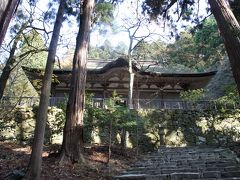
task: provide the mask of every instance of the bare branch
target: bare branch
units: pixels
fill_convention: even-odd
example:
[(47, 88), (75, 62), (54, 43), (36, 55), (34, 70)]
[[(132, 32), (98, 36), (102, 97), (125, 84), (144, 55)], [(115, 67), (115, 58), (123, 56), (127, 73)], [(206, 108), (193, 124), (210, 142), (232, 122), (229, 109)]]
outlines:
[(57, 60), (58, 64), (58, 68), (61, 69), (62, 69), (60, 62), (60, 60), (59, 56), (56, 55)]

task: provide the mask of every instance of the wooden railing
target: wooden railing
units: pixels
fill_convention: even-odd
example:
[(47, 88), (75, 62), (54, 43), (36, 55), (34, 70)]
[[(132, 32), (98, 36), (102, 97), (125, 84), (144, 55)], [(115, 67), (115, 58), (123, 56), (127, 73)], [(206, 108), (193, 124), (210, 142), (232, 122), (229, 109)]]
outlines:
[[(192, 102), (180, 100), (166, 99), (135, 99), (133, 100), (134, 104), (134, 108), (137, 109), (203, 109), (201, 110), (208, 109), (219, 109), (219, 107), (222, 107), (226, 109), (234, 109), (240, 106), (234, 103), (223, 104), (219, 105), (216, 101), (200, 101)], [(39, 97), (3, 97), (0, 101), (0, 106), (7, 106), (22, 105), (31, 106), (38, 105), (39, 103)], [(49, 106), (56, 106), (62, 103), (66, 103), (67, 101), (68, 100), (64, 97), (50, 97), (49, 104)], [(98, 98), (92, 98), (92, 105), (95, 107), (100, 108), (104, 108), (108, 99)], [(126, 105), (127, 107), (127, 99), (123, 98), (121, 102), (122, 105)]]
[(144, 109), (210, 109), (214, 108), (215, 105), (213, 101), (204, 101), (190, 102), (181, 100), (177, 100), (167, 99), (168, 100), (155, 99), (149, 100), (151, 99), (139, 99), (139, 108)]
[[(191, 102), (182, 100), (168, 99), (135, 99), (133, 100), (134, 104), (134, 109), (190, 109), (188, 110), (199, 109), (203, 110), (212, 109), (217, 109), (221, 108), (230, 109), (234, 109), (240, 106), (238, 105), (240, 104), (232, 103), (228, 103), (220, 104), (217, 102), (213, 100), (207, 100)], [(106, 105), (105, 101), (107, 101), (107, 99), (97, 98), (93, 98), (93, 106), (98, 107), (104, 107), (105, 103)], [(123, 99), (124, 104), (127, 106), (128, 102), (127, 103), (127, 99)]]

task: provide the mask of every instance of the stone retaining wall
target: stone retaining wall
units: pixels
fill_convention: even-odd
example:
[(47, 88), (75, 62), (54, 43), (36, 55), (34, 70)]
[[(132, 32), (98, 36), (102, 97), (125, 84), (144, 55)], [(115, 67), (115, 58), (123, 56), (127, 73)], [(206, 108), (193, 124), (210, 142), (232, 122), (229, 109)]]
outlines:
[(222, 109), (220, 110), (209, 111), (185, 110), (153, 110), (141, 111), (141, 115), (147, 119), (147, 121), (145, 125), (149, 132), (147, 132), (153, 142), (159, 141), (159, 135), (157, 136), (155, 135), (160, 133), (160, 129), (163, 129), (164, 139), (165, 144), (169, 146), (203, 145), (230, 145), (239, 142), (240, 138), (240, 109), (230, 110), (226, 110)]
[[(137, 124), (137, 128), (130, 131), (129, 138), (127, 138), (132, 147), (139, 145), (140, 149), (146, 149), (146, 151), (156, 148), (160, 145), (160, 134), (163, 134), (165, 145), (170, 146), (202, 145), (231, 145), (239, 142), (240, 136), (240, 109), (228, 110), (221, 109), (216, 111), (177, 110), (139, 110), (138, 114), (140, 117), (135, 121), (142, 121)], [(14, 114), (14, 117), (7, 116), (0, 119), (0, 140), (15, 140), (24, 144), (32, 141), (37, 109), (38, 108), (22, 106), (17, 108), (8, 114)], [(65, 118), (65, 114), (61, 109), (54, 107), (50, 107), (48, 111), (48, 119), (46, 129), (45, 139), (46, 139), (45, 143), (61, 143), (62, 139), (62, 134)], [(108, 130), (109, 127), (102, 127), (98, 129)], [(108, 131), (107, 133), (105, 138), (108, 139)], [(102, 132), (99, 132), (99, 137)]]
[[(13, 110), (9, 109), (4, 111), (10, 111), (8, 112), (14, 115), (12, 116), (7, 116), (1, 117), (0, 122), (0, 131), (1, 131), (0, 135), (0, 139), (3, 140), (14, 140), (19, 142), (23, 144), (26, 144), (32, 141), (36, 119), (37, 107), (18, 106)], [(45, 140), (46, 138), (45, 143), (61, 143), (62, 139), (61, 133), (62, 134), (64, 114), (62, 110), (58, 108), (54, 107), (49, 107), (48, 112), (48, 118), (46, 127)]]

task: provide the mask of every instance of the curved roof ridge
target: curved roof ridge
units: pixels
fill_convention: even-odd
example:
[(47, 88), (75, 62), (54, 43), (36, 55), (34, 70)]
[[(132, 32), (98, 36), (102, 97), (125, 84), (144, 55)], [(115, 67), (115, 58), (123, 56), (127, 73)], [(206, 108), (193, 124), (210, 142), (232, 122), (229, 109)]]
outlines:
[(152, 75), (165, 77), (169, 76), (167, 77), (190, 77), (188, 76), (193, 77), (198, 77), (211, 76), (216, 74), (217, 72), (217, 71), (201, 72), (195, 72), (187, 73), (183, 72), (179, 73), (180, 72), (169, 73), (163, 72), (165, 73), (155, 72), (146, 71), (142, 71), (140, 72), (139, 73), (139, 74), (144, 75)]
[[(145, 71), (140, 68), (137, 67), (136, 63), (133, 62), (132, 64), (133, 70), (135, 70), (137, 72), (142, 75), (160, 76), (167, 77), (165, 76), (174, 77), (189, 77), (187, 76), (195, 77), (208, 76), (215, 75), (217, 71), (201, 72), (159, 72), (149, 71)], [(118, 60), (108, 62), (107, 64), (102, 67), (98, 69), (88, 69), (88, 74), (101, 74), (105, 73), (109, 70), (113, 68), (129, 67), (129, 63), (127, 59), (126, 61), (126, 58), (121, 57), (117, 59)], [(37, 72), (41, 72), (45, 69), (26, 67), (26, 66), (22, 66), (22, 67), (24, 71)], [(71, 70), (61, 69), (55, 69), (54, 72), (58, 74), (71, 73)]]
[[(129, 67), (129, 62), (124, 58), (121, 57), (117, 59), (117, 60), (109, 62), (104, 66), (102, 68), (95, 70), (89, 70), (90, 73), (95, 73), (93, 72), (100, 73), (104, 73), (113, 68)], [(139, 68), (138, 69), (134, 63), (131, 64), (134, 66), (132, 66), (135, 71), (142, 71)]]

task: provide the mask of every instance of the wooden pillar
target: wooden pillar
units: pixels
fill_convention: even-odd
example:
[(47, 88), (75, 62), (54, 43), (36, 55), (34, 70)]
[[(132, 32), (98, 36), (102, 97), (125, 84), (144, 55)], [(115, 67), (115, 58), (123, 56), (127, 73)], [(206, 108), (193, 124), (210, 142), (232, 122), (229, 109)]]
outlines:
[(136, 91), (135, 96), (134, 107), (137, 109), (139, 109), (139, 92), (138, 85), (136, 85), (136, 89), (135, 93)]
[(56, 88), (57, 84), (56, 83), (52, 83), (51, 88), (51, 97), (55, 97), (56, 95)]
[(107, 94), (108, 94), (107, 88), (108, 84), (106, 82), (103, 86), (103, 107), (105, 107), (106, 102), (105, 104), (106, 98), (108, 98)]
[(135, 80), (133, 86), (133, 108), (136, 109), (138, 108), (138, 85), (137, 78), (135, 75)]

